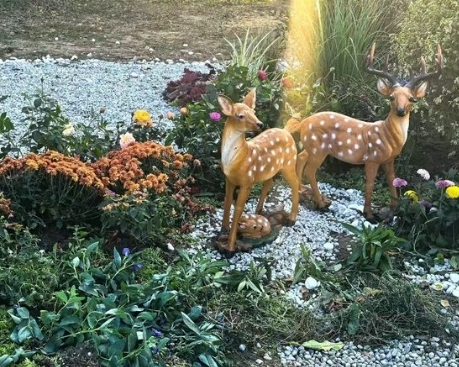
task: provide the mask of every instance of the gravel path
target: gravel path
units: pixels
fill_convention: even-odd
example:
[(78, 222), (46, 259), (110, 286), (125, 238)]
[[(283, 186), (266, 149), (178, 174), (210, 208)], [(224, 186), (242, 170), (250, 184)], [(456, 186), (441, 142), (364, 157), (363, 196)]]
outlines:
[[(45, 59), (36, 61), (12, 60), (0, 61), (0, 95), (9, 95), (7, 99), (0, 103), (0, 112), (6, 112), (19, 128), (22, 117), (21, 108), (26, 104), (22, 94), (34, 95), (40, 88), (42, 80), (45, 92), (59, 102), (65, 115), (75, 124), (90, 121), (91, 110), (97, 111), (102, 107), (106, 108), (105, 117), (109, 122), (124, 121), (129, 125), (132, 112), (136, 109), (147, 109), (154, 117), (176, 110), (163, 100), (162, 93), (168, 81), (180, 78), (185, 67), (207, 72), (204, 63), (129, 62), (124, 64), (96, 60), (78, 61)], [(296, 224), (292, 227), (282, 229), (277, 239), (271, 244), (255, 250), (250, 253), (238, 254), (231, 260), (231, 268), (244, 269), (253, 261), (257, 262), (260, 257), (274, 259), (273, 276), (279, 278), (291, 277), (296, 262), (300, 255), (300, 244), (305, 244), (316, 258), (335, 260), (337, 243), (332, 233), (343, 232), (340, 221), (359, 226), (364, 222), (359, 213), (362, 209), (363, 199), (360, 191), (339, 189), (326, 185), (321, 185), (322, 191), (333, 198), (333, 203), (328, 213), (318, 213), (302, 207)], [(325, 353), (307, 350), (302, 347), (286, 347), (278, 350), (283, 366), (439, 366), (458, 367), (458, 349), (436, 338), (424, 340), (414, 338), (406, 341), (394, 341), (390, 346), (376, 349), (348, 344), (340, 351)], [(459, 275), (453, 273), (443, 276), (426, 274), (413, 264), (412, 269), (413, 281), (431, 284), (442, 283), (446, 292), (453, 293), (457, 288), (459, 297)], [(218, 231), (222, 213), (220, 209), (215, 215), (204, 218), (197, 224), (192, 236), (203, 243)], [(300, 307), (305, 305), (301, 290), (306, 284), (300, 283), (291, 288), (285, 295)], [(276, 197), (289, 210), (290, 191), (282, 188), (277, 190)], [(218, 258), (219, 254), (199, 243), (189, 251), (205, 251), (211, 256)], [(254, 211), (255, 202), (247, 204), (247, 211)], [(261, 358), (256, 365), (262, 365), (266, 362)]]

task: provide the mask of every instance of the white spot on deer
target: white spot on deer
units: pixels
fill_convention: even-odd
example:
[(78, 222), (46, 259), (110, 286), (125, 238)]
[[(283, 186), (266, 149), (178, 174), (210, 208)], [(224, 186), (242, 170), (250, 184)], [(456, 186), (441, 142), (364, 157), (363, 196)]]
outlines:
[(334, 133), (332, 133), (331, 137), (334, 141), (336, 138), (336, 134)]
[(322, 127), (325, 123), (325, 121), (323, 120), (322, 121), (321, 119), (320, 124)]
[(343, 156), (343, 152), (341, 150), (339, 153), (338, 151), (338, 156), (342, 157)]
[(348, 127), (350, 128), (347, 128), (346, 132), (347, 130), (347, 133), (351, 133), (352, 132), (352, 128)]
[(355, 150), (359, 150), (360, 146), (357, 144), (354, 145)]
[(312, 134), (311, 138), (313, 139), (311, 140), (317, 140), (317, 138), (315, 134)]
[(334, 124), (336, 125), (334, 125), (336, 129), (338, 129), (340, 125), (340, 123), (338, 122), (336, 123)]
[(280, 138), (278, 137), (277, 136), (275, 140), (277, 141), (275, 142), (280, 142)]
[(345, 118), (344, 121), (347, 122), (349, 121), (349, 118)]
[(340, 146), (344, 145), (343, 144), (343, 142), (342, 141), (338, 141), (337, 145), (338, 144)]
[(362, 128), (363, 126), (362, 122), (361, 124), (360, 122), (358, 125), (358, 128)]
[(312, 123), (309, 123), (308, 128), (310, 131), (312, 128)]
[(304, 137), (303, 141), (306, 142), (308, 138), (309, 137), (305, 136)]
[(353, 154), (353, 151), (350, 149), (348, 149), (348, 154), (351, 155)]
[(257, 166), (253, 166), (252, 168), (253, 172), (256, 172), (257, 170)]
[(329, 116), (330, 119), (334, 119), (335, 117), (335, 115), (331, 114)]
[(282, 148), (283, 147), (279, 147), (278, 151), (279, 153), (283, 153)]
[(290, 148), (286, 148), (285, 152), (287, 155), (290, 151)]
[(359, 139), (357, 140), (362, 140), (362, 136), (360, 133), (357, 138)]
[(313, 154), (316, 154), (317, 150), (316, 148), (313, 148), (312, 151)]
[(264, 147), (264, 152), (267, 153), (268, 152), (268, 148), (266, 147)]
[(276, 154), (275, 150), (272, 150), (271, 153), (274, 157)]
[(328, 144), (328, 148), (331, 149), (332, 149), (332, 144)]
[(368, 147), (371, 148), (372, 148), (373, 144), (372, 143), (368, 143)]
[(262, 156), (259, 156), (258, 159), (258, 161), (262, 161)]
[(276, 165), (279, 165), (279, 159), (276, 159)]
[(321, 145), (321, 149), (323, 150), (324, 149), (326, 145), (324, 141)]
[(259, 170), (261, 172), (263, 172), (265, 167), (266, 166), (261, 166)]
[(366, 153), (363, 157), (363, 161), (366, 161), (368, 159), (368, 155)]
[(373, 154), (375, 156), (377, 156), (377, 151), (374, 151)]
[(376, 142), (377, 145), (381, 145), (382, 143), (383, 142), (379, 139), (377, 139)]
[(270, 143), (271, 146), (274, 146), (275, 142), (274, 144), (274, 141), (271, 140)]
[(254, 148), (252, 151), (252, 155), (256, 156), (257, 154), (257, 152)]
[(368, 131), (368, 136), (371, 136), (372, 134), (371, 130)]
[(289, 141), (289, 137), (287, 136), (285, 136), (285, 142), (288, 143)]
[(248, 175), (250, 178), (252, 176), (252, 172), (253, 171), (249, 170)]
[(289, 160), (288, 159), (287, 166), (290, 166), (291, 162), (291, 160)]
[(283, 157), (280, 161), (280, 164), (283, 165), (284, 163), (284, 159)]
[(297, 156), (295, 154), (293, 157), (294, 162), (297, 158)]
[(267, 159), (268, 164), (269, 163), (271, 162), (271, 158), (269, 156)]
[(249, 155), (248, 160), (249, 163), (252, 162), (252, 159)]
[(351, 144), (352, 140), (351, 142), (351, 139), (347, 139), (346, 143), (349, 144)]
[(379, 127), (377, 125), (375, 128), (375, 132), (378, 132), (379, 131)]
[(275, 170), (275, 167), (273, 165), (271, 168), (271, 172)]

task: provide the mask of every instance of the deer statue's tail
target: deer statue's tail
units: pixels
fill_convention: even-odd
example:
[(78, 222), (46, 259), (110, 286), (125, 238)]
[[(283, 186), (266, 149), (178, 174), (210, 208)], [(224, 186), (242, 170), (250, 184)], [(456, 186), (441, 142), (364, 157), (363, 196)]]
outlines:
[(284, 127), (285, 130), (292, 134), (298, 132), (300, 129), (302, 125), (301, 119), (301, 115), (299, 114), (295, 114), (291, 116)]

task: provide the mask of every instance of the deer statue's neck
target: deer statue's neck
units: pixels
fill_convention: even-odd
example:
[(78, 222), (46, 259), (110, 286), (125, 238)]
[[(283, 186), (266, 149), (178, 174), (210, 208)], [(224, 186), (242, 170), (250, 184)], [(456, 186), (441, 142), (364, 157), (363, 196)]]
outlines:
[(384, 123), (389, 130), (394, 139), (398, 144), (405, 145), (408, 135), (409, 124), (410, 112), (407, 112), (403, 117), (397, 116), (397, 114), (391, 111), (386, 119)]
[(221, 155), (221, 161), (224, 172), (226, 167), (228, 167), (235, 163), (238, 156), (246, 156), (248, 147), (245, 138), (245, 132), (237, 130), (229, 117), (227, 121), (226, 121), (222, 136)]

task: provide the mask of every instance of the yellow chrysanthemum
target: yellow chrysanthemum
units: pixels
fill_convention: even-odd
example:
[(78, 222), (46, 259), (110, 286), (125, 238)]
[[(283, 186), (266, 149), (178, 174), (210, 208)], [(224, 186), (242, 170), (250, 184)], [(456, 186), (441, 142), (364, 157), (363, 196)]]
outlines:
[(446, 195), (450, 198), (454, 199), (459, 198), (459, 186), (453, 185), (455, 186), (449, 186), (446, 190)]
[(132, 118), (133, 122), (139, 125), (143, 126), (152, 127), (153, 123), (151, 119), (151, 116), (149, 112), (145, 110), (136, 110), (134, 113)]
[(419, 201), (419, 198), (416, 192), (412, 190), (407, 190), (404, 194), (404, 195), (409, 197), (412, 201), (417, 202)]

